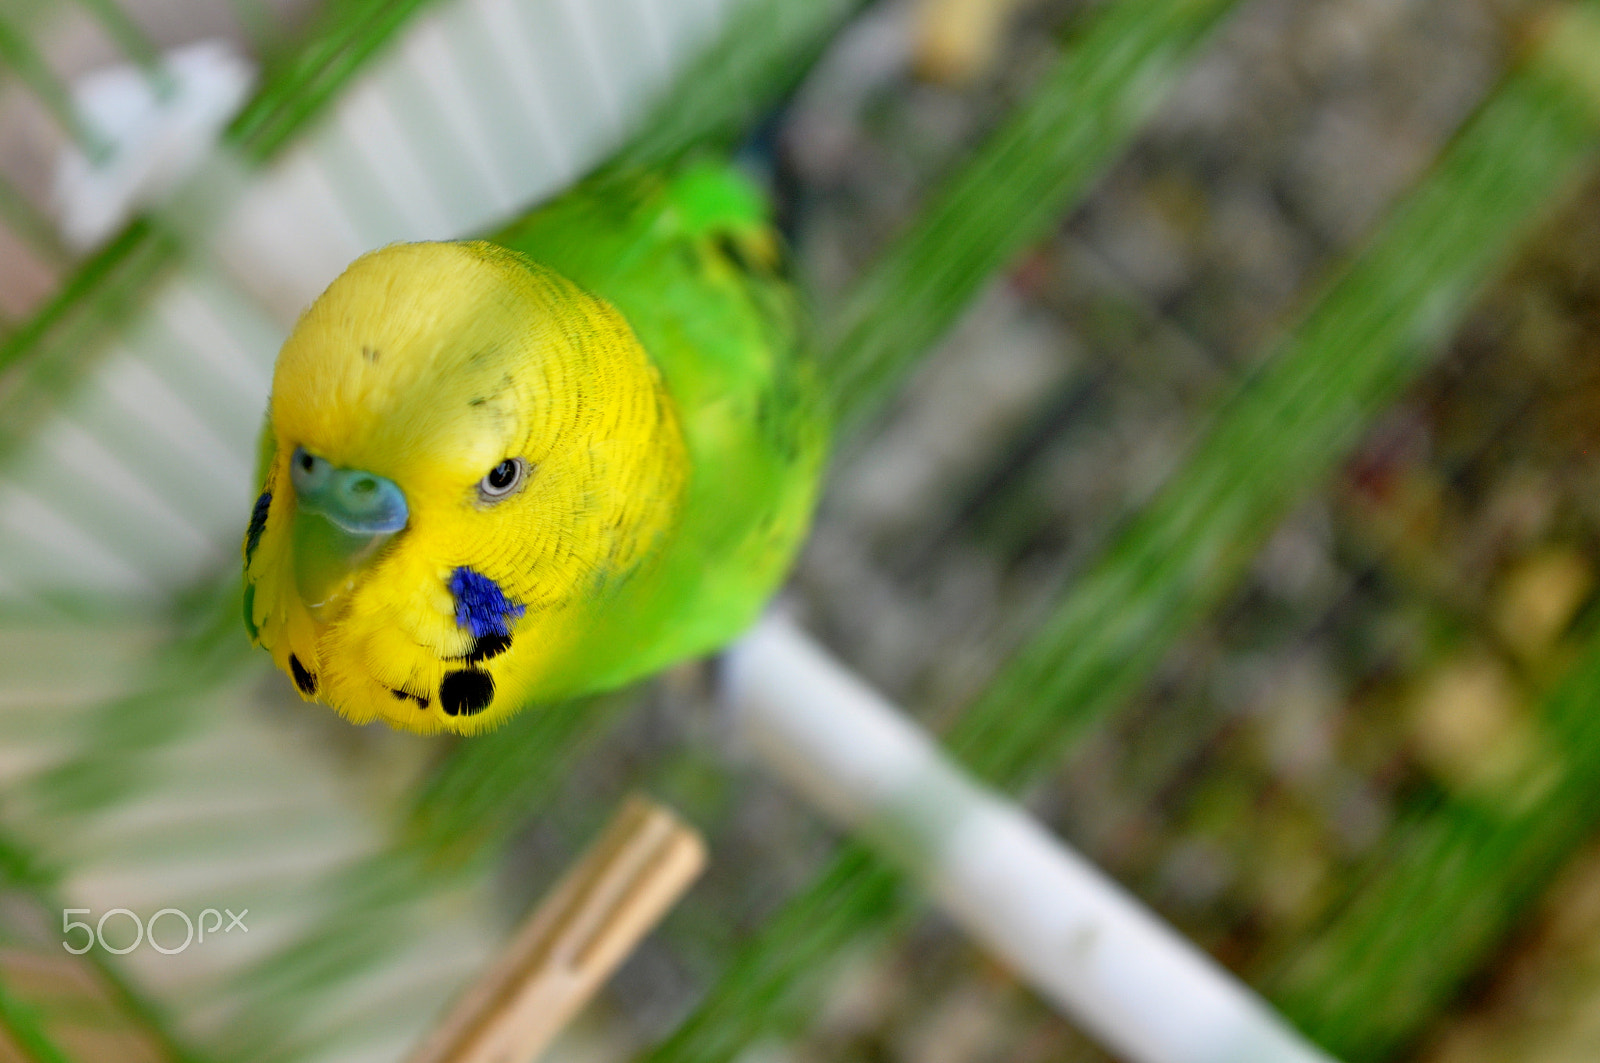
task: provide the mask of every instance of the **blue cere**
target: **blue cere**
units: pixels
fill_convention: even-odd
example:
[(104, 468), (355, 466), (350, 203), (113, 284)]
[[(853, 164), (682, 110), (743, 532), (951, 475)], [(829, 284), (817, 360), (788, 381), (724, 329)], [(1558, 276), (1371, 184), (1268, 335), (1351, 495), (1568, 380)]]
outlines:
[(273, 495), (269, 492), (263, 492), (255, 502), (247, 531), (245, 546), (245, 560), (248, 565), (263, 533)]
[(450, 577), (449, 588), (455, 600), (455, 618), (458, 626), (466, 629), (477, 639), (491, 636), (510, 637), (509, 620), (520, 618), (525, 613), (525, 607), (508, 599), (493, 580), (463, 565), (455, 569)]

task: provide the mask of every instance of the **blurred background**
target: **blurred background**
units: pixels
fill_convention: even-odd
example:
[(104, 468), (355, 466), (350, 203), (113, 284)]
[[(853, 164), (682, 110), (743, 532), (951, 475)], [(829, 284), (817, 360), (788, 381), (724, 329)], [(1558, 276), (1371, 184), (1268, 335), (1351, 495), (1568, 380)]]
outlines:
[[(36, 1062), (397, 1060), (631, 790), (648, 789), (708, 834), (710, 870), (550, 1057), (570, 1060), (1094, 1061), (1107, 1058), (865, 852), (850, 846), (729, 743), (699, 668), (684, 668), (624, 694), (525, 713), (504, 730), (466, 743), (356, 728), (298, 699), (238, 623), (237, 548), (253, 495), (252, 454), (275, 351), (299, 310), (360, 251), (391, 241), (481, 232), (609, 159), (661, 165), (692, 151), (735, 153), (771, 186), (841, 422), (827, 497), (786, 599), (810, 632), (1029, 809), (1348, 1063), (1578, 1062), (1600, 1058), (1600, 612), (1600, 362), (1600, 6), (1586, 0), (694, 0), (3, 0), (0, 25), (0, 1059)], [(62, 951), (61, 910), (249, 909), (248, 927), (172, 954)]]

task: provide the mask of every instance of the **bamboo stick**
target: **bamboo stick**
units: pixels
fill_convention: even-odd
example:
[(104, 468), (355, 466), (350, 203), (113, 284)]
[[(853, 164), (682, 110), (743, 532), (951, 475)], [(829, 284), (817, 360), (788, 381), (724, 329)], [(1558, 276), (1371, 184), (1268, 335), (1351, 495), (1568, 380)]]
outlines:
[(641, 797), (630, 797), (599, 838), (522, 925), (499, 959), (467, 990), (434, 1033), (409, 1058), (407, 1063), (528, 1063), (538, 1056), (700, 873), (706, 857), (701, 838), (664, 807)]

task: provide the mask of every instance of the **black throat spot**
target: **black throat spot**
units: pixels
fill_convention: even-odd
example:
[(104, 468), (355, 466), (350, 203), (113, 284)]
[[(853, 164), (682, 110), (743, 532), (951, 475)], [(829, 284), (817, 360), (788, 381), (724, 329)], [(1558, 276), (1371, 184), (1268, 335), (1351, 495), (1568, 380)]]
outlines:
[(441, 708), (449, 716), (474, 715), (488, 707), (494, 696), (494, 680), (487, 672), (475, 670), (457, 670), (446, 674), (440, 686), (439, 696)]
[(306, 696), (310, 697), (315, 695), (318, 687), (318, 681), (316, 675), (308, 670), (304, 666), (295, 655), (291, 654), (288, 659), (294, 681), (299, 690)]

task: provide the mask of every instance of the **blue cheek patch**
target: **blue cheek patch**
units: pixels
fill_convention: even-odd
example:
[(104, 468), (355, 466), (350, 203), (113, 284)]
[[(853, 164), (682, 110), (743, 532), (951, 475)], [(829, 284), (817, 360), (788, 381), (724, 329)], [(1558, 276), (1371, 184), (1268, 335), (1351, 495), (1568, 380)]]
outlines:
[(448, 585), (455, 602), (455, 619), (458, 626), (464, 628), (476, 639), (495, 636), (509, 640), (510, 630), (508, 621), (523, 617), (526, 607), (508, 599), (493, 580), (463, 565), (452, 572)]

